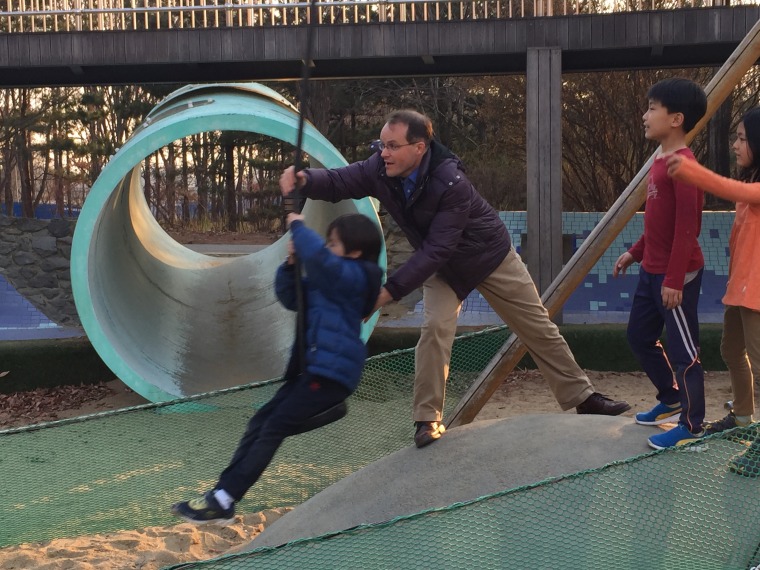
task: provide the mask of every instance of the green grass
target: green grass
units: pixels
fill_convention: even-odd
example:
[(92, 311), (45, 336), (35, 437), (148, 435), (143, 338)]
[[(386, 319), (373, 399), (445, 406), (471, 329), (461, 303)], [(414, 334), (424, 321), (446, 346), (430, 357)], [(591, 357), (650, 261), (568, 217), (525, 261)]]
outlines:
[(0, 341), (0, 372), (9, 371), (7, 376), (0, 378), (0, 393), (12, 393), (18, 391), (52, 387), (62, 385), (92, 384), (114, 379), (114, 375), (102, 361), (87, 338)]
[[(74, 385), (94, 383), (113, 379), (114, 375), (102, 361), (86, 338), (21, 341), (0, 341), (0, 372), (9, 371), (7, 376), (0, 378), (0, 393), (5, 393), (64, 385)], [(625, 325), (564, 325), (560, 328), (581, 367), (590, 370), (627, 372), (641, 370), (627, 345)], [(415, 346), (419, 336), (419, 328), (377, 328), (367, 344), (371, 355)], [(700, 327), (701, 357), (705, 370), (726, 370), (719, 351), (722, 324), (705, 324)], [(525, 368), (536, 368), (531, 358), (527, 355), (518, 366)], [(468, 328), (459, 332), (468, 332), (476, 329)]]
[[(577, 361), (582, 368), (590, 370), (630, 372), (639, 371), (640, 367), (631, 352), (627, 342), (625, 324), (598, 324), (596, 325), (563, 325), (559, 328), (568, 343)], [(380, 328), (375, 330), (368, 344), (370, 355), (414, 346), (419, 338), (419, 328)], [(727, 370), (720, 354), (721, 324), (702, 324), (700, 328), (701, 360), (705, 370)], [(524, 368), (536, 368), (533, 360), (527, 355), (517, 366)], [(473, 328), (462, 328), (459, 333), (471, 331)]]

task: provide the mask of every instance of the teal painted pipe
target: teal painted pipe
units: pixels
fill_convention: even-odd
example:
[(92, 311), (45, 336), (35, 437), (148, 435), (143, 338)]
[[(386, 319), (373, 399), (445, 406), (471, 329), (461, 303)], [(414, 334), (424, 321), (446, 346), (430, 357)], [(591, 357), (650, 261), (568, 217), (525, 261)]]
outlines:
[[(84, 330), (100, 357), (125, 384), (150, 401), (158, 402), (281, 376), (294, 338), (295, 315), (278, 304), (272, 287), (276, 268), (286, 256), (287, 235), (259, 252), (237, 257), (214, 257), (197, 253), (174, 241), (157, 223), (144, 198), (141, 165), (145, 158), (169, 143), (197, 133), (209, 131), (244, 131), (266, 135), (295, 145), (299, 112), (275, 91), (257, 84), (215, 84), (180, 88), (155, 107), (125, 145), (109, 161), (89, 193), (77, 223), (72, 246), (71, 273), (74, 298)], [(330, 221), (342, 213), (359, 212), (379, 221), (373, 204), (368, 199), (334, 204), (308, 200), (303, 211), (309, 226), (323, 234)], [(346, 164), (344, 157), (307, 121), (302, 146), (313, 162), (329, 168)], [(376, 314), (363, 328), (363, 339), (369, 338), (377, 318)]]

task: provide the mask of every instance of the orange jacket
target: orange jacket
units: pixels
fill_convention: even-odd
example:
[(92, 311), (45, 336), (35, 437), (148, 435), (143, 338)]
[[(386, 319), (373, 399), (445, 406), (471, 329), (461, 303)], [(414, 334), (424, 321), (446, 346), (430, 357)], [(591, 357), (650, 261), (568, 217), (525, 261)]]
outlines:
[(736, 214), (729, 242), (729, 277), (726, 293), (722, 300), (725, 305), (746, 307), (756, 311), (760, 310), (760, 183), (745, 183), (721, 176), (703, 167), (693, 160), (682, 160), (673, 177), (696, 185), (700, 188), (722, 198), (736, 202)]

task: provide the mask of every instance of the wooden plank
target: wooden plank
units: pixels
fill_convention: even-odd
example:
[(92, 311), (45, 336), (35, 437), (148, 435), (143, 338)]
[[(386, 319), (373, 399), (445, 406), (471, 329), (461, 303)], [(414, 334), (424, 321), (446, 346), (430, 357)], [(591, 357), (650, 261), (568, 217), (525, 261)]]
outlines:
[[(645, 200), (647, 174), (656, 153), (650, 157), (615, 203), (575, 253), (542, 297), (544, 303), (550, 315), (556, 314), (565, 302), (611, 244)], [(513, 333), (460, 400), (446, 423), (450, 428), (471, 422), (524, 354), (527, 350)], [(760, 57), (760, 20), (755, 23), (750, 31), (705, 88), (708, 98), (708, 107), (705, 115), (687, 137), (688, 144), (700, 132), (741, 79)]]
[(615, 35), (614, 14), (610, 17), (600, 18), (601, 28), (602, 29), (601, 42), (597, 44), (598, 47), (607, 48), (612, 48), (615, 44)]
[(662, 15), (661, 13), (655, 13), (653, 12), (649, 14), (648, 30), (649, 34), (649, 46), (659, 46), (663, 45)]
[(263, 43), (262, 59), (267, 61), (277, 60), (277, 53), (278, 49), (277, 45), (277, 35), (273, 28), (261, 28), (257, 31), (262, 35)]
[(9, 66), (9, 55), (8, 38), (7, 34), (0, 34), (0, 66)]
[(523, 253), (531, 276), (535, 282), (540, 271), (536, 268), (538, 256), (533, 253), (538, 249), (536, 242), (530, 243), (533, 239), (533, 233), (540, 224), (539, 211), (540, 199), (538, 198), (540, 182), (540, 165), (538, 159), (540, 155), (539, 142), (539, 119), (540, 109), (538, 103), (538, 99), (541, 86), (538, 79), (540, 75), (540, 63), (539, 50), (531, 48), (527, 50), (526, 77), (526, 181), (527, 201), (526, 222), (529, 244), (528, 251)]
[(744, 13), (740, 13), (734, 12), (733, 26), (734, 36), (735, 37), (740, 34), (746, 27), (746, 21), (744, 15)]
[(730, 41), (733, 37), (733, 17), (734, 13), (729, 9), (722, 9), (719, 11), (720, 15), (720, 36), (719, 41)]
[(627, 34), (627, 23), (628, 19), (626, 14), (618, 13), (620, 14), (613, 14), (614, 30), (614, 36), (612, 39), (612, 46), (618, 48), (624, 48), (630, 46)]
[(403, 56), (415, 56), (420, 53), (416, 51), (417, 45), (417, 30), (418, 26), (415, 24), (407, 24), (402, 27), (403, 37), (403, 41), (401, 47), (403, 50)]
[(180, 35), (181, 30), (173, 27), (168, 35), (168, 40), (167, 49), (169, 61), (174, 62), (183, 62), (183, 55), (186, 51), (184, 49), (183, 42)]
[(541, 47), (529, 49), (526, 98), (527, 150), (528, 183), (527, 188), (528, 264), (529, 270), (539, 290), (544, 289), (550, 285), (553, 277), (561, 268), (561, 156), (561, 49)]
[[(376, 57), (383, 53), (384, 53), (384, 46), (385, 36), (383, 32), (383, 26), (378, 24), (370, 26), (369, 30), (363, 33), (362, 42), (362, 53), (366, 54), (369, 57)], [(429, 34), (432, 50), (432, 42), (437, 41), (437, 35)]]
[(629, 47), (637, 47), (640, 45), (639, 40), (639, 18), (640, 14), (635, 13), (625, 18), (625, 35), (628, 48)]
[(648, 14), (637, 14), (636, 16), (637, 24), (637, 45), (642, 46), (651, 46), (651, 21)]
[[(201, 49), (201, 44), (200, 35), (197, 30), (192, 29), (185, 32), (186, 38), (186, 46), (188, 51), (187, 56), (187, 60), (191, 62), (198, 62), (200, 59), (202, 54)], [(251, 54), (247, 42), (243, 42), (243, 50), (250, 58)]]
[(223, 31), (219, 29), (210, 28), (204, 37), (201, 46), (202, 51), (206, 54), (206, 62), (214, 63), (222, 61), (222, 39)]
[(40, 42), (42, 33), (41, 35), (40, 33), (30, 34), (27, 51), (27, 57), (28, 65), (33, 66), (40, 66), (41, 62), (41, 51)]
[(506, 51), (507, 53), (511, 52), (513, 53), (518, 51), (520, 45), (524, 45), (524, 37), (521, 42), (518, 30), (523, 28), (517, 20), (510, 20), (505, 22)]
[[(351, 46), (352, 52), (356, 54), (361, 54), (366, 52), (363, 51), (364, 47), (364, 34), (362, 33), (362, 29), (358, 26), (352, 26), (351, 35)], [(427, 34), (428, 30), (426, 28), (425, 40), (429, 40)]]
[(578, 50), (582, 48), (581, 35), (581, 23), (585, 18), (582, 16), (567, 18), (568, 39), (567, 46), (562, 46), (566, 49), (571, 50)]
[(661, 20), (662, 26), (662, 37), (661, 41), (665, 43), (672, 43), (672, 39), (674, 31), (674, 15), (671, 10), (662, 14)]
[[(679, 14), (673, 14), (670, 22), (672, 26), (672, 34), (670, 43), (675, 44), (683, 44), (688, 36), (691, 41), (695, 31), (693, 27), (687, 28), (686, 17), (686, 11), (679, 11)], [(663, 36), (668, 37), (667, 31), (663, 30)]]
[(579, 36), (578, 49), (591, 49), (593, 46), (593, 25), (594, 17), (589, 15), (590, 16), (579, 16)]
[(569, 45), (570, 31), (570, 24), (571, 18), (564, 18), (558, 21), (557, 35), (558, 43), (557, 45), (562, 49), (568, 49)]

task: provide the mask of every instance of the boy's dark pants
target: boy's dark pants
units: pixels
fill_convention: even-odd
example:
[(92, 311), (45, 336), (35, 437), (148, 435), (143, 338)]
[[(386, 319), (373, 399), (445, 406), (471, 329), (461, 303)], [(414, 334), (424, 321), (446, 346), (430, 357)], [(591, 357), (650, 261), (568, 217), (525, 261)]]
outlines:
[[(693, 433), (700, 432), (705, 412), (704, 383), (703, 371), (699, 358), (699, 331), (697, 309), (703, 269), (683, 288), (683, 299), (681, 305), (672, 310), (666, 310), (662, 303), (661, 290), (665, 275), (652, 274), (641, 269), (628, 324), (627, 335), (629, 344), (640, 364), (658, 391), (657, 398), (660, 402), (671, 405), (680, 402), (682, 406), (681, 422)], [(659, 340), (664, 326), (666, 331), (667, 356)]]
[(250, 487), (256, 482), (271, 461), (280, 445), (286, 437), (298, 432), (298, 427), (309, 418), (345, 400), (351, 394), (347, 388), (335, 381), (322, 377), (305, 373), (289, 378), (271, 400), (256, 412), (249, 422), (245, 433), (241, 439), (229, 465), (221, 474), (215, 489), (223, 489), (237, 501), (241, 500)]

